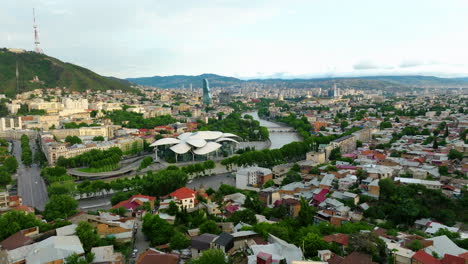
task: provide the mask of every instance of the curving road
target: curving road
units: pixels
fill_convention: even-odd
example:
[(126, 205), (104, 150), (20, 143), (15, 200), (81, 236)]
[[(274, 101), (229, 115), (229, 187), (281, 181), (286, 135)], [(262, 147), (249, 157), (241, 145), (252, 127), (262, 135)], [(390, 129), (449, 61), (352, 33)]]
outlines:
[[(44, 208), (48, 200), (48, 196), (46, 186), (44, 181), (40, 175), (41, 168), (36, 164), (32, 164), (31, 167), (28, 167), (23, 164), (21, 160), (21, 148), (20, 141), (14, 139), (13, 144), (13, 153), (17, 160), (19, 164), (17, 172), (18, 178), (18, 193), (22, 198), (22, 204), (30, 206), (36, 208), (42, 211)], [(32, 140), (30, 144), (32, 152), (35, 153), (37, 150), (37, 146)]]
[(86, 177), (93, 178), (98, 177), (102, 178), (107, 177), (112, 177), (121, 175), (129, 172), (138, 169), (144, 157), (148, 156), (153, 154), (149, 154), (149, 155), (140, 156), (137, 160), (130, 164), (117, 170), (107, 172), (93, 173), (83, 172), (76, 169), (68, 169), (67, 172), (71, 175), (81, 177)]

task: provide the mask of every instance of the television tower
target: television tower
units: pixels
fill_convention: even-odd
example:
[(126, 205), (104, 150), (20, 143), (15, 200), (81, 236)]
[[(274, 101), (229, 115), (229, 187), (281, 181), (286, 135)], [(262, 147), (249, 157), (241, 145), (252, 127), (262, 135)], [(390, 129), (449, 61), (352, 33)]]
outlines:
[(34, 36), (35, 52), (38, 53), (43, 54), (43, 52), (39, 45), (40, 44), (38, 30), (37, 31), (37, 26), (35, 16), (35, 11), (33, 7), (33, 20)]

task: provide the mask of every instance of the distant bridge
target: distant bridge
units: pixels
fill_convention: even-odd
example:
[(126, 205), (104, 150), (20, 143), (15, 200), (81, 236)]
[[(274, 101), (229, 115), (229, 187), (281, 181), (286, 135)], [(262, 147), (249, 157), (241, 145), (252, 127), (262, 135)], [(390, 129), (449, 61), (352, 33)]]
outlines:
[(267, 128), (269, 132), (280, 133), (285, 132), (283, 133), (296, 132), (294, 128), (288, 127), (267, 127)]

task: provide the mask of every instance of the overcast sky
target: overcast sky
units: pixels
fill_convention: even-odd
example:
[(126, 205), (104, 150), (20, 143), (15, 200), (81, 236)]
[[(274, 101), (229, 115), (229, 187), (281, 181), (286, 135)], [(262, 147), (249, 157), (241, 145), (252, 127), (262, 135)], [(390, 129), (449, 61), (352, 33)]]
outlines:
[(33, 50), (32, 8), (35, 7), (42, 49), (48, 55), (86, 67), (100, 74), (121, 77), (135, 77), (160, 75), (213, 73), (238, 77), (278, 77), (353, 76), (381, 74), (420, 74), (442, 76), (468, 76), (468, 0), (195, 0), (11, 0), (2, 2), (0, 10), (0, 47), (11, 47)]

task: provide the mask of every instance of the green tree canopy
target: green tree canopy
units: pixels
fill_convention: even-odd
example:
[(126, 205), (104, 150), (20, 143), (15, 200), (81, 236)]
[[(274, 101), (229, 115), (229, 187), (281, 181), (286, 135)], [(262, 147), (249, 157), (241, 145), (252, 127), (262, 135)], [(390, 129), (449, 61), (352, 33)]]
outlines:
[(100, 240), (100, 238), (98, 234), (97, 233), (96, 229), (87, 222), (80, 222), (77, 227), (76, 230), (76, 234), (79, 238), (82, 244), (85, 251), (86, 252), (90, 252), (92, 247), (97, 246)]
[(193, 264), (229, 264), (230, 262), (229, 260), (221, 250), (217, 249), (209, 249), (205, 251), (204, 251), (202, 255), (198, 258), (197, 259), (193, 259), (188, 263)]
[(43, 212), (45, 218), (50, 221), (58, 219), (65, 219), (71, 216), (77, 212), (76, 209), (79, 203), (75, 199), (68, 195), (53, 195), (47, 203), (45, 207), (44, 214)]
[(221, 230), (213, 220), (210, 220), (205, 222), (198, 228), (200, 228), (200, 232), (201, 234), (205, 233), (216, 234), (216, 235), (221, 233)]

